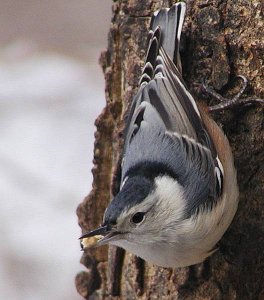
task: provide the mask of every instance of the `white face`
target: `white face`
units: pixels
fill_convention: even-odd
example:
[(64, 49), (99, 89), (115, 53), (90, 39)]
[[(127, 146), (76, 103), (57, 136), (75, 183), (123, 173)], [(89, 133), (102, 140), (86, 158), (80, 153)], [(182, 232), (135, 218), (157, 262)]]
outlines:
[(196, 219), (190, 220), (185, 218), (185, 209), (186, 201), (184, 197), (183, 188), (173, 179), (166, 176), (155, 178), (155, 190), (150, 194), (141, 202), (122, 212), (116, 220), (116, 224), (112, 226), (112, 231), (98, 242), (98, 246), (103, 245), (107, 243), (118, 246), (148, 261), (160, 266), (167, 267), (177, 267), (190, 265), (200, 262), (209, 255), (207, 251), (212, 249), (207, 247), (205, 252), (203, 249), (197, 249), (194, 244), (195, 240), (191, 238), (193, 232), (195, 235)]
[[(185, 218), (185, 210), (186, 200), (184, 197), (183, 188), (174, 180), (169, 177), (164, 176), (156, 179), (156, 189), (152, 194), (147, 196), (144, 200), (121, 214), (117, 219), (115, 230), (122, 233), (111, 238), (106, 242), (123, 248), (144, 259), (157, 265), (165, 267), (181, 267), (196, 264), (201, 262), (215, 251), (215, 246), (229, 225), (233, 217), (237, 207), (237, 201), (230, 202), (229, 194), (224, 194), (223, 198), (219, 201), (212, 211), (208, 210), (200, 211), (198, 215), (194, 214), (189, 218)], [(237, 197), (237, 189), (235, 195), (235, 200)]]
[(126, 232), (117, 239), (110, 241), (111, 244), (121, 247), (146, 260), (160, 266), (166, 267), (179, 266), (187, 264), (180, 253), (176, 251), (181, 247), (175, 246), (175, 241), (177, 245), (177, 228), (183, 215), (185, 207), (185, 202), (182, 187), (176, 181), (169, 177), (163, 176), (156, 179), (156, 187), (155, 191), (140, 203), (121, 214), (117, 221), (117, 231)]
[(182, 218), (185, 206), (182, 187), (177, 182), (171, 178), (166, 176), (155, 178), (156, 188), (154, 192), (146, 197), (142, 202), (132, 207), (128, 210), (123, 212), (118, 218), (117, 221), (116, 230), (125, 233), (121, 235), (122, 239), (139, 244), (148, 243), (151, 241), (162, 241), (163, 239), (167, 239), (166, 232), (170, 228), (174, 229), (177, 222)]

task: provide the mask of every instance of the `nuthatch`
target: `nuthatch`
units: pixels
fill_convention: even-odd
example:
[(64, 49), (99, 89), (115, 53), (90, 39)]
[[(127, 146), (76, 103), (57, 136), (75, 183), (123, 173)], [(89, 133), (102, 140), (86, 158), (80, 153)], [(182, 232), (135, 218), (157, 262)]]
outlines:
[(133, 99), (125, 131), (125, 138), (123, 152), (120, 190), (106, 209), (101, 227), (83, 235), (82, 240), (102, 234), (102, 238), (91, 244), (98, 246), (109, 244), (121, 247), (148, 261), (163, 267), (184, 267), (202, 262), (216, 250), (216, 245), (229, 226), (236, 212), (238, 204), (238, 189), (236, 172), (229, 143), (225, 135), (204, 109), (198, 106), (188, 90), (182, 77), (181, 63), (179, 49), (181, 32), (186, 8), (183, 2), (174, 5), (169, 9), (162, 9), (155, 13), (151, 20), (148, 49), (145, 63), (137, 92)]

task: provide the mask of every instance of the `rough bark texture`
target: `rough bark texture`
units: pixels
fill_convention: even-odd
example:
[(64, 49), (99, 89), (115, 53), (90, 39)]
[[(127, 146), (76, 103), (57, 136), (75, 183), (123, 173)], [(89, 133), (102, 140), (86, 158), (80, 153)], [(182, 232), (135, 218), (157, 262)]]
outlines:
[[(170, 269), (159, 268), (148, 264), (121, 249), (113, 247), (104, 247), (84, 252), (81, 263), (89, 269), (76, 275), (76, 286), (79, 293), (86, 299), (252, 299), (264, 299), (264, 134), (263, 108), (254, 107), (237, 109), (216, 115), (215, 119), (223, 128), (232, 146), (238, 173), (240, 192), (240, 202), (237, 214), (230, 228), (222, 240), (223, 251), (218, 251), (205, 263), (192, 268)], [(187, 4), (187, 14), (183, 36), (183, 56), (184, 76), (189, 87), (197, 101), (204, 101), (208, 104), (215, 104), (213, 100), (205, 98), (201, 91), (201, 82), (206, 78), (214, 88), (220, 90), (223, 95), (230, 96), (239, 90), (239, 83), (234, 77), (239, 74), (245, 75), (251, 82), (247, 94), (264, 98), (264, 35), (263, 0), (189, 0)], [(109, 35), (108, 49), (101, 57), (101, 64), (105, 73), (107, 106), (96, 121), (97, 131), (95, 135), (94, 162), (93, 174), (94, 176), (93, 189), (89, 195), (79, 206), (77, 210), (80, 225), (83, 231), (93, 229), (101, 223), (104, 211), (110, 200), (117, 190), (119, 184), (118, 159), (122, 142), (122, 131), (125, 112), (135, 91), (140, 74), (146, 47), (148, 25), (153, 11), (163, 6), (169, 6), (176, 1), (146, 0), (121, 0), (113, 3), (113, 17)]]

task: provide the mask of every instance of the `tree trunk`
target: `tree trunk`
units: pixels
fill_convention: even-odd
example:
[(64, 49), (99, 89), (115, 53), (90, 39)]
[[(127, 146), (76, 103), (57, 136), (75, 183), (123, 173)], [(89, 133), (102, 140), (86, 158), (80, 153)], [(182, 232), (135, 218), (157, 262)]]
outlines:
[[(216, 252), (207, 262), (191, 268), (167, 269), (151, 265), (119, 248), (106, 246), (84, 252), (81, 263), (89, 269), (76, 275), (76, 286), (79, 293), (87, 299), (130, 299), (264, 299), (264, 151), (263, 108), (245, 107), (214, 115), (228, 137), (234, 153), (240, 191), (239, 209), (233, 222), (222, 240), (221, 251)], [(197, 101), (203, 101), (211, 105), (216, 103), (202, 94), (201, 83), (206, 79), (212, 87), (229, 97), (239, 90), (239, 82), (235, 75), (244, 75), (249, 79), (251, 88), (247, 90), (247, 95), (264, 97), (264, 39), (263, 0), (188, 0), (187, 5), (187, 13), (183, 33), (183, 52), (182, 56), (184, 79)], [(106, 82), (106, 107), (96, 121), (97, 131), (95, 135), (93, 181), (93, 189), (89, 195), (79, 206), (77, 210), (80, 225), (83, 231), (90, 230), (101, 224), (104, 211), (113, 195), (117, 192), (119, 185), (119, 156), (122, 143), (122, 130), (124, 123), (124, 114), (136, 90), (144, 58), (150, 18), (153, 12), (163, 6), (170, 6), (175, 1), (147, 0), (121, 0), (113, 3), (113, 17), (109, 34), (108, 49), (101, 55), (101, 64), (103, 68)]]

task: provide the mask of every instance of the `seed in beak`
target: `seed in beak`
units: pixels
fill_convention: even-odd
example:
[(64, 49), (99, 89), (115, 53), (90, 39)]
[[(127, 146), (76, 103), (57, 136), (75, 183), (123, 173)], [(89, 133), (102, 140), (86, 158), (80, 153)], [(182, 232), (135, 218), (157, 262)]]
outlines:
[(101, 235), (97, 235), (90, 237), (81, 239), (80, 242), (82, 250), (88, 249), (89, 248), (95, 247), (98, 241), (104, 237)]

